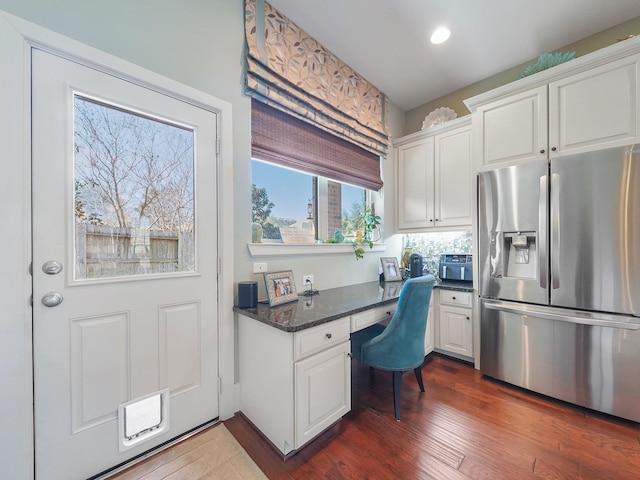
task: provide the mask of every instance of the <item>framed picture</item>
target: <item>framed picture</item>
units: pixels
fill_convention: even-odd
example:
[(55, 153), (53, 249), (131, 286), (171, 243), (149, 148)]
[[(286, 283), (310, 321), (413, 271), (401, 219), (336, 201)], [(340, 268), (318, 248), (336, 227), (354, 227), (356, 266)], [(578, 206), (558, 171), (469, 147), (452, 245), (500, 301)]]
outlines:
[(293, 274), (291, 270), (284, 271), (268, 273), (264, 273), (265, 283), (268, 297), (269, 305), (273, 306), (298, 300)]
[(383, 278), (385, 282), (392, 281), (402, 281), (402, 277), (398, 262), (395, 257), (381, 257), (381, 261), (383, 272)]

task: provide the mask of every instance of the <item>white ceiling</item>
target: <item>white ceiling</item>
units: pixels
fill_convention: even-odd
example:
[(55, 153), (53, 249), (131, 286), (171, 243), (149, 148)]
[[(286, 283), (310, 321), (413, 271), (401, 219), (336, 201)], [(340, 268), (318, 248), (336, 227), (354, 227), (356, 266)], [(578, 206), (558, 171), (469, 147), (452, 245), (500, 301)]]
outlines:
[[(543, 53), (556, 51), (562, 47), (640, 15), (640, 0), (267, 0), (277, 9), (386, 94), (394, 104), (406, 111), (466, 86), (536, 58)], [(428, 41), (432, 30), (444, 23), (453, 31), (451, 37), (445, 44), (433, 45)]]

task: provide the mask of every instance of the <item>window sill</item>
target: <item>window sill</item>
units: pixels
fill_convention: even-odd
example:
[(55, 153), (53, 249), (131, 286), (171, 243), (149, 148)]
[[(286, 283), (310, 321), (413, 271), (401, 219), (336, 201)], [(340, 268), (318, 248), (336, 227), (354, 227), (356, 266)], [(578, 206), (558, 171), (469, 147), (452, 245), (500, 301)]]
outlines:
[[(248, 247), (252, 257), (259, 256), (305, 255), (318, 255), (327, 254), (348, 253), (353, 254), (354, 250), (352, 244), (295, 244), (273, 243), (249, 243)], [(386, 244), (379, 243), (375, 243), (371, 249), (366, 245), (364, 245), (365, 255), (369, 252), (381, 252), (386, 251)]]

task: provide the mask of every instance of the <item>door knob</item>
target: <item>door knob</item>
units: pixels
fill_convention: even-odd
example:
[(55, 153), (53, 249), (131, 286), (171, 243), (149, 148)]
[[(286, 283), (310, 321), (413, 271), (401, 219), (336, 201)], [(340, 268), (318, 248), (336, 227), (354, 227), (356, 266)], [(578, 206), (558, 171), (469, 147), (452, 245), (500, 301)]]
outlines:
[(42, 267), (43, 272), (46, 274), (51, 275), (55, 275), (61, 272), (63, 268), (62, 264), (59, 262), (54, 260), (50, 260), (50, 261), (45, 262)]
[(62, 303), (63, 297), (61, 293), (57, 292), (49, 292), (42, 297), (41, 301), (44, 306), (49, 307), (54, 307)]

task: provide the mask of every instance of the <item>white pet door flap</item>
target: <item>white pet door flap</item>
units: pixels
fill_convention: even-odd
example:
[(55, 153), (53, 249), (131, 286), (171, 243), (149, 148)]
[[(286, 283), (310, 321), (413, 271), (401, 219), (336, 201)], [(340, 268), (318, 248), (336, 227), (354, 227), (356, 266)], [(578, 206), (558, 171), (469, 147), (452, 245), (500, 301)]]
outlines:
[(119, 437), (119, 450), (124, 451), (138, 444), (167, 430), (169, 426), (169, 390), (167, 389), (121, 404), (118, 409)]

